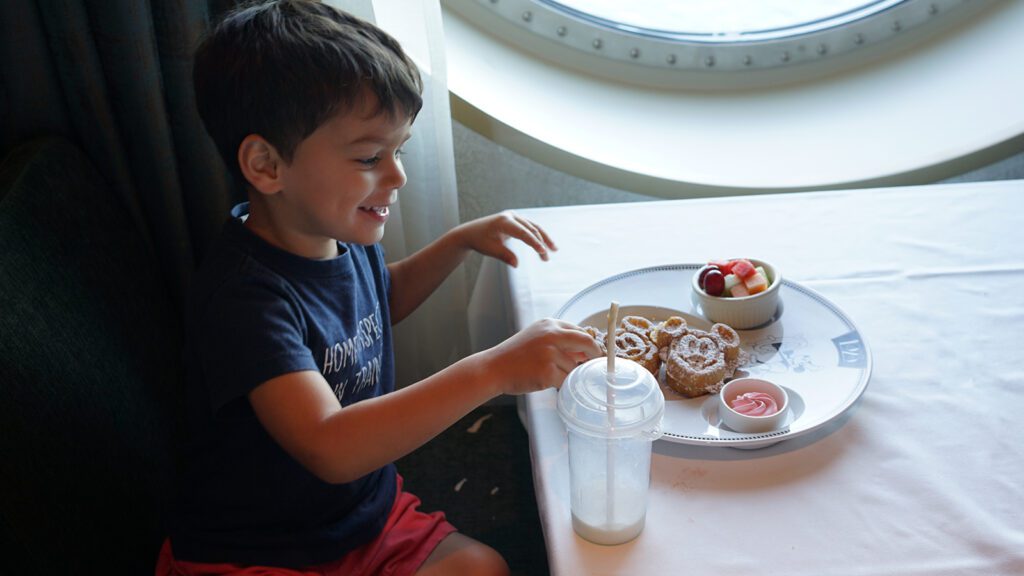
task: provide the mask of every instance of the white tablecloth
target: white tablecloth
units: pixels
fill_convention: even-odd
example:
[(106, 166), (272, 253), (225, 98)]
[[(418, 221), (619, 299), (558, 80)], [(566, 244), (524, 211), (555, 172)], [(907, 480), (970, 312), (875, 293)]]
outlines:
[(488, 260), (482, 268), (471, 302), (471, 334), (477, 347), (488, 346), (534, 320), (552, 315), (577, 292), (604, 278), (632, 269), (742, 255), (772, 260), (790, 280), (818, 291), (852, 318), (871, 349), (874, 363), (870, 383), (856, 406), (822, 430), (759, 450), (691, 446), (659, 440), (655, 442), (646, 530), (633, 542), (613, 547), (594, 545), (575, 535), (570, 521), (566, 435), (551, 390), (529, 395), (521, 402), (530, 436), (535, 485), (552, 574), (568, 576), (666, 574), (907, 575), (1024, 574), (1024, 252), (1024, 181), (985, 183), (521, 210), (550, 233), (560, 249), (547, 264), (520, 247), (518, 270)]

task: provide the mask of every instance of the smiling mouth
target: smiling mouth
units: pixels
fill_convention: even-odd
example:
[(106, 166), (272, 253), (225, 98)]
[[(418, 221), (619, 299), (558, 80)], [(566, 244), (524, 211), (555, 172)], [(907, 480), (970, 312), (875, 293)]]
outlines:
[(389, 213), (389, 207), (385, 205), (386, 206), (378, 206), (360, 207), (360, 211), (361, 210), (374, 213), (381, 217), (386, 217)]

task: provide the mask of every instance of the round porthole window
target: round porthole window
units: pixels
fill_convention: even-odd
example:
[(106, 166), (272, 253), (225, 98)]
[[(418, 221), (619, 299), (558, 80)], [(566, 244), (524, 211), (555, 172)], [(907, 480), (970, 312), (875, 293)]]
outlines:
[[(633, 0), (626, 2), (618, 0), (446, 0), (446, 4), (457, 8), (475, 4), (505, 22), (546, 40), (546, 48), (559, 47), (576, 53), (547, 50), (546, 56), (569, 63), (581, 55), (660, 69), (719, 71), (758, 70), (786, 67), (833, 58), (902, 35), (971, 3), (961, 0)], [(542, 47), (524, 46), (534, 50)]]
[(1024, 2), (1015, 0), (463, 0), (442, 0), (454, 118), (483, 136), (554, 169), (611, 187), (653, 196), (675, 197), (910, 184), (936, 181), (1000, 159), (1020, 149), (1022, 117), (1018, 103), (1024, 77), (1015, 73), (1023, 44)]

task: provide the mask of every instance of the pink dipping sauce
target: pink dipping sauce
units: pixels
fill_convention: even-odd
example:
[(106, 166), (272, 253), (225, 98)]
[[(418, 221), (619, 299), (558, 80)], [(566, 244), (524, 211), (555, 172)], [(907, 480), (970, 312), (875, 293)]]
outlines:
[(769, 416), (777, 413), (779, 409), (776, 400), (771, 395), (761, 392), (750, 392), (739, 395), (729, 403), (730, 407), (737, 412), (749, 416)]

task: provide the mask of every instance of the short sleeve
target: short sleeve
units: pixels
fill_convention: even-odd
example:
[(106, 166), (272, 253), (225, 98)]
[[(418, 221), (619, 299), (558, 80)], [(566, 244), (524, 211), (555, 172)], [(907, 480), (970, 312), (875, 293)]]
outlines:
[(293, 297), (285, 284), (271, 281), (261, 281), (250, 276), (235, 279), (215, 292), (197, 321), (196, 331), (197, 351), (209, 390), (211, 409), (215, 412), (232, 400), (246, 395), (261, 384), (273, 378), (290, 372), (319, 369), (306, 342), (306, 327), (297, 298)]

